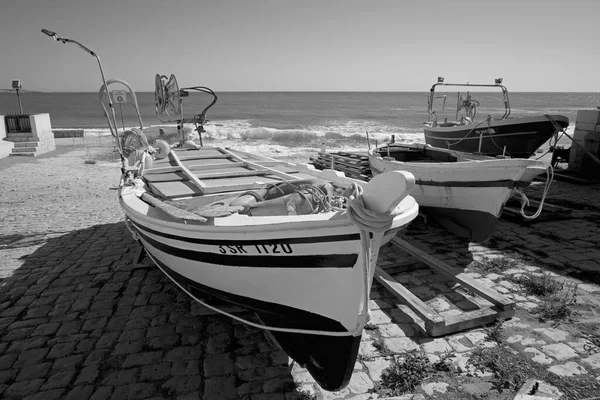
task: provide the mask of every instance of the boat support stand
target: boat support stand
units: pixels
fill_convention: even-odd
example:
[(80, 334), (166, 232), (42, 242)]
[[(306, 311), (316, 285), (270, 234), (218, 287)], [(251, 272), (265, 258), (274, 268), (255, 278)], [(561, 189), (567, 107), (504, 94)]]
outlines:
[(453, 267), (415, 247), (395, 236), (390, 243), (394, 246), (404, 251), (418, 259), (447, 277), (455, 281), (467, 289), (493, 304), (493, 307), (487, 307), (444, 318), (382, 269), (377, 267), (374, 276), (381, 284), (399, 299), (424, 321), (426, 333), (433, 337), (441, 336), (488, 324), (500, 319), (507, 319), (513, 317), (515, 313), (515, 302), (507, 299), (494, 290), (457, 271)]

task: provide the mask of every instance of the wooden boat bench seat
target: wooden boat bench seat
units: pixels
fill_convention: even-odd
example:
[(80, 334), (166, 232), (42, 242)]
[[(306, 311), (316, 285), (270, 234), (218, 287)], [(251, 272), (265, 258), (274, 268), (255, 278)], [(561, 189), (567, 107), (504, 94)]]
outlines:
[[(259, 189), (267, 184), (273, 184), (286, 180), (295, 180), (315, 177), (299, 172), (298, 168), (285, 162), (272, 159), (265, 161), (257, 159), (252, 155), (240, 151), (238, 155), (222, 148), (201, 148), (194, 150), (172, 150), (167, 157), (154, 163), (152, 168), (145, 170), (144, 178), (154, 194), (162, 199), (173, 199), (206, 195), (225, 191), (230, 192)], [(277, 166), (277, 170), (270, 167)], [(254, 160), (261, 162), (255, 164)]]

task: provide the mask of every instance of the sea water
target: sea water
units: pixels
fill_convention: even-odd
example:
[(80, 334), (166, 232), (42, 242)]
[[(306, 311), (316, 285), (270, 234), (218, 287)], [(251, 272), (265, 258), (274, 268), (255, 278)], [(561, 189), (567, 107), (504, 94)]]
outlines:
[[(423, 123), (428, 121), (427, 102), (429, 92), (218, 92), (218, 101), (206, 114), (208, 121), (204, 138), (235, 143), (253, 141), (290, 147), (301, 146), (318, 146), (325, 143), (329, 146), (346, 145), (356, 147), (366, 143), (367, 134), (372, 141), (386, 142), (394, 134), (396, 141), (423, 143)], [(75, 128), (84, 129), (87, 135), (101, 135), (109, 133), (96, 93), (49, 93), (25, 92), (20, 95), (24, 113), (49, 113), (53, 128)], [(578, 110), (600, 107), (600, 93), (566, 93), (516, 92), (510, 94), (511, 117), (546, 114), (560, 114), (570, 118), (572, 131)], [(488, 115), (499, 117), (505, 112), (501, 93), (475, 92), (470, 95), (479, 102), (476, 121)], [(154, 93), (141, 92), (136, 94), (144, 126), (161, 124), (154, 112)], [(184, 117), (189, 118), (201, 112), (212, 99), (207, 95), (193, 92), (183, 101)], [(132, 107), (132, 99), (130, 94), (126, 103), (115, 103), (116, 118), (121, 127), (139, 126)], [(439, 113), (443, 111), (452, 117), (456, 110), (456, 92), (436, 91), (434, 107)], [(0, 97), (0, 114), (18, 113), (19, 109), (16, 95), (4, 92)]]

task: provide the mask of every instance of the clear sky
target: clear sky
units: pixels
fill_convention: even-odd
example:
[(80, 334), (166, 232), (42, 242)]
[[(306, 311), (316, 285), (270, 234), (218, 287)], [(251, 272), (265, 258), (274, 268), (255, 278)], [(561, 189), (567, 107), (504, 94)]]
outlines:
[(244, 0), (1, 0), (0, 5), (0, 88), (10, 88), (12, 79), (21, 79), (24, 89), (44, 91), (97, 91), (101, 83), (95, 59), (73, 45), (55, 42), (39, 31), (45, 28), (82, 43), (99, 55), (108, 78), (123, 78), (138, 91), (152, 91), (155, 74), (175, 74), (182, 86), (204, 85), (220, 91), (425, 91), (442, 75), (449, 82), (493, 83), (494, 78), (502, 76), (509, 91), (569, 91), (600, 92), (600, 0)]

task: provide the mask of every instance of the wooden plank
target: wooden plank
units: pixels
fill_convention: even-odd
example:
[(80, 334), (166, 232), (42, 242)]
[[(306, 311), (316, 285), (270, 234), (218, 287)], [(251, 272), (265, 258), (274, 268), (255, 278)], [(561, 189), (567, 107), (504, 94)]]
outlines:
[(173, 173), (150, 174), (148, 175), (144, 174), (144, 178), (145, 178), (147, 182), (160, 182), (181, 181), (189, 179), (183, 172), (175, 172)]
[(430, 331), (427, 333), (435, 337), (469, 329), (492, 323), (500, 317), (504, 319), (510, 318), (516, 314), (514, 310), (506, 312), (500, 312), (488, 307), (487, 307), (457, 315), (447, 317), (443, 326), (437, 325)]
[[(193, 155), (183, 156), (179, 159), (183, 161), (203, 160), (220, 159), (227, 159), (231, 158), (230, 155), (224, 154), (207, 155), (203, 155), (195, 154), (197, 155)], [(173, 151), (169, 154), (174, 153)]]
[(188, 176), (190, 182), (194, 184), (198, 189), (200, 193), (204, 193), (205, 191), (206, 185), (201, 182), (190, 170), (181, 163), (181, 161), (176, 154), (176, 152), (170, 151), (169, 155), (181, 168), (183, 173)]
[(377, 266), (374, 275), (375, 279), (379, 282), (391, 292), (421, 318), (425, 323), (426, 329), (429, 333), (430, 330), (440, 330), (445, 324), (444, 319), (436, 312), (428, 306), (416, 296), (394, 279), (382, 269)]
[(156, 183), (152, 182), (148, 183), (153, 192), (161, 197), (168, 199), (183, 197), (197, 196), (201, 194), (197, 189), (190, 181), (186, 180), (186, 181), (157, 182)]
[(503, 311), (513, 310), (515, 307), (515, 302), (507, 299), (491, 288), (479, 283), (465, 275), (459, 272), (445, 263), (433, 257), (421, 250), (411, 245), (402, 239), (395, 237), (390, 241), (396, 246), (414, 256), (420, 259), (428, 265), (434, 268), (440, 272), (456, 281), (481, 297), (489, 301)]
[(241, 157), (234, 154), (227, 150), (223, 149), (223, 151), (227, 152), (232, 157), (238, 161), (244, 163), (249, 166), (259, 169), (265, 169), (271, 172), (272, 174), (288, 180), (295, 180), (298, 179), (294, 176), (280, 171), (269, 167), (263, 166), (259, 164), (252, 162), (246, 160)]
[(223, 163), (200, 164), (195, 164), (184, 162), (184, 165), (191, 171), (215, 170), (219, 170), (235, 168), (239, 168), (243, 167), (243, 163), (236, 162), (230, 159), (225, 159)]
[(148, 193), (144, 193), (141, 195), (141, 199), (146, 202), (158, 209), (162, 211), (173, 218), (183, 220), (187, 222), (205, 223), (207, 220), (206, 218), (201, 216), (168, 204), (153, 196)]
[(254, 176), (260, 176), (265, 175), (271, 173), (264, 169), (260, 170), (233, 171), (207, 172), (195, 175), (200, 179), (221, 178), (228, 177)]
[(181, 171), (181, 168), (178, 166), (169, 166), (167, 167), (158, 167), (146, 169), (144, 171), (144, 177), (148, 174), (157, 174), (175, 172)]

